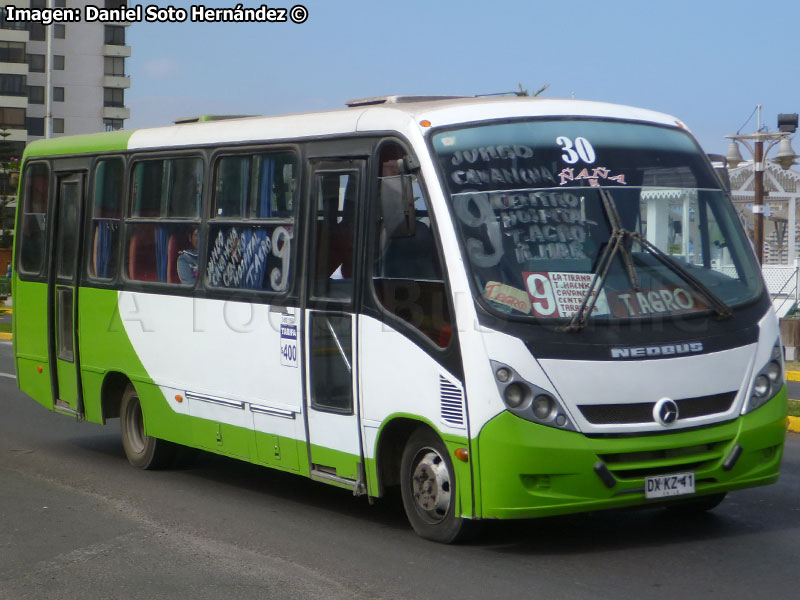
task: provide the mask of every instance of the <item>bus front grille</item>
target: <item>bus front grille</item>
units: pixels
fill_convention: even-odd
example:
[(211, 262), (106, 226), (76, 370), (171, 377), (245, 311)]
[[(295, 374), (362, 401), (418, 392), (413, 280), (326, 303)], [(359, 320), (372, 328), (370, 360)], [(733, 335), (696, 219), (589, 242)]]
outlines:
[(715, 462), (722, 460), (730, 440), (725, 440), (692, 446), (662, 449), (645, 451), (598, 455), (611, 473), (618, 479), (623, 480), (638, 479), (649, 476), (683, 472), (694, 472), (708, 467)]
[[(656, 402), (648, 402), (646, 403), (587, 405), (580, 405), (579, 408), (584, 417), (591, 423), (597, 425), (645, 424), (654, 422), (653, 411)], [(727, 412), (730, 408), (738, 392), (733, 391), (725, 393), (676, 400), (679, 412), (678, 421), (685, 419)]]

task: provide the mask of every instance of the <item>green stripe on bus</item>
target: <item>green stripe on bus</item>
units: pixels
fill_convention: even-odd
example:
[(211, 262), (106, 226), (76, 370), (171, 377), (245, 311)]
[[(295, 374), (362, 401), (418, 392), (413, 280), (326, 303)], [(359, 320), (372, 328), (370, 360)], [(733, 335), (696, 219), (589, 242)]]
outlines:
[(128, 146), (128, 141), (135, 130), (121, 130), (119, 131), (63, 137), (34, 141), (25, 148), (23, 159), (36, 157), (66, 155), (126, 150)]

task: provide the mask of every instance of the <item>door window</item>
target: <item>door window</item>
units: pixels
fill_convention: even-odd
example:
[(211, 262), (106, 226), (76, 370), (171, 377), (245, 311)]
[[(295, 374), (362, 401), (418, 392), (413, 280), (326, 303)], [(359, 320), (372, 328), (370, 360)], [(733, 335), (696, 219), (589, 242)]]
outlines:
[(355, 225), (355, 209), (358, 180), (356, 171), (325, 173), (316, 174), (315, 182), (315, 212), (314, 233), (312, 250), (314, 261), (312, 288), (312, 298), (339, 300), (349, 302), (353, 295), (353, 276)]
[(58, 205), (58, 218), (56, 246), (56, 274), (58, 278), (69, 280), (73, 279), (78, 241), (78, 210), (80, 201), (81, 189), (80, 181), (74, 180), (61, 182), (61, 195)]
[(73, 291), (69, 288), (58, 288), (57, 293), (57, 338), (58, 358), (67, 361), (72, 362), (74, 358), (73, 325)]
[(310, 317), (310, 366), (312, 407), (318, 410), (348, 414), (353, 412), (351, 319), (350, 315), (335, 315), (314, 312)]

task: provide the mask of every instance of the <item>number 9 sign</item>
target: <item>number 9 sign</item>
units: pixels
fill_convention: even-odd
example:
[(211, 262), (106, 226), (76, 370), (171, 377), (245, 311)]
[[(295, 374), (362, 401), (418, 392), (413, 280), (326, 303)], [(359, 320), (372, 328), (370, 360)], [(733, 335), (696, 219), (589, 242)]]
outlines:
[(536, 316), (541, 316), (545, 317), (553, 315), (556, 312), (557, 306), (551, 283), (547, 276), (541, 274), (533, 273), (528, 276), (526, 284), (530, 295), (534, 300), (531, 305)]

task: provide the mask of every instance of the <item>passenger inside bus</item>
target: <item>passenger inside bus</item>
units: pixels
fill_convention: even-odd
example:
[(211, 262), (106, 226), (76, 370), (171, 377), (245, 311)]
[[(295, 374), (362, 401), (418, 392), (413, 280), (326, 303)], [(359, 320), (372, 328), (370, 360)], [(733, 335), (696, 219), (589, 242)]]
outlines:
[(198, 229), (194, 228), (189, 237), (191, 248), (180, 251), (177, 258), (177, 272), (181, 284), (186, 285), (192, 285), (197, 281), (198, 265)]

